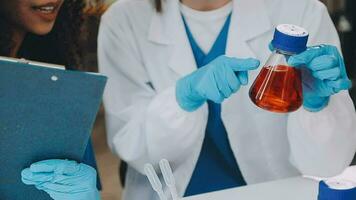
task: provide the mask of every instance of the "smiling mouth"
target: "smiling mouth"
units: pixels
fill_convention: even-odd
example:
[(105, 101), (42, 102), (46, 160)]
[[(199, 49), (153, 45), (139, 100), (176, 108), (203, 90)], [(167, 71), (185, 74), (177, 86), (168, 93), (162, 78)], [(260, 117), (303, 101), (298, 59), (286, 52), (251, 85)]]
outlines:
[(45, 14), (51, 14), (56, 12), (60, 4), (58, 0), (58, 3), (50, 3), (42, 5), (36, 6), (32, 6), (32, 9), (38, 12)]

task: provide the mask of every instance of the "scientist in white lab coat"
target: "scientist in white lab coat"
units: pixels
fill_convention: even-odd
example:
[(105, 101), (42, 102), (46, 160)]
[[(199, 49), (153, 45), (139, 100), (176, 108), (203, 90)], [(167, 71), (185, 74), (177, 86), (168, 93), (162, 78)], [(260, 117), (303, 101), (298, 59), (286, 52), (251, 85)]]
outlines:
[[(144, 163), (156, 164), (164, 157), (172, 163), (180, 195), (186, 196), (233, 187), (296, 176), (303, 174), (318, 176), (330, 176), (338, 174), (351, 163), (356, 147), (356, 117), (354, 107), (347, 90), (350, 85), (340, 53), (336, 49), (339, 45), (339, 38), (325, 6), (317, 0), (184, 0), (149, 1), (145, 0), (120, 0), (107, 11), (102, 18), (99, 37), (99, 62), (100, 72), (110, 77), (104, 98), (109, 144), (113, 152), (128, 163), (124, 200), (134, 200), (153, 199), (157, 198), (143, 173)], [(304, 107), (290, 114), (276, 114), (262, 110), (253, 105), (247, 94), (252, 82), (259, 72), (259, 61), (265, 62), (270, 53), (268, 46), (273, 36), (275, 26), (282, 23), (298, 24), (310, 32), (309, 46), (325, 44), (319, 48), (312, 48), (292, 59), (295, 65), (304, 65), (313, 75), (312, 83), (321, 84), (310, 88), (304, 99)]]

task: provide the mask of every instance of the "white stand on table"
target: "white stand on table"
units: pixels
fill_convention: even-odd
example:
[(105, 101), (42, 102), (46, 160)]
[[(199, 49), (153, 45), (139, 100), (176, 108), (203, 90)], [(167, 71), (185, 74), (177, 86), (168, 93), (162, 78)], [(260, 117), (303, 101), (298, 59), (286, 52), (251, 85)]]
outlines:
[(317, 200), (318, 188), (318, 182), (303, 178), (299, 176), (298, 178), (294, 178), (264, 183), (252, 185), (226, 190), (210, 193), (205, 194), (192, 197), (184, 198), (181, 200)]

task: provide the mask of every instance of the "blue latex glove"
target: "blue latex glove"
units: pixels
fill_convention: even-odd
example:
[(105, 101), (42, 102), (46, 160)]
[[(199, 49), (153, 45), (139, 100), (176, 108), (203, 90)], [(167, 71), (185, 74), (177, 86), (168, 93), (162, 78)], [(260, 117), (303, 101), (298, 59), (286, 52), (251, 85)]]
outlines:
[(22, 172), (22, 182), (28, 185), (34, 185), (37, 189), (42, 190), (49, 194), (52, 199), (57, 200), (100, 200), (100, 196), (98, 191), (96, 187), (96, 171), (91, 167), (84, 164), (79, 164), (75, 161), (61, 160), (47, 160), (38, 162), (31, 165), (30, 168), (24, 169)]
[(296, 67), (300, 67), (302, 71), (303, 87), (303, 104), (304, 108), (310, 111), (315, 112), (322, 110), (328, 104), (330, 96), (339, 92), (350, 88), (352, 84), (347, 75), (343, 59), (338, 50), (335, 46), (325, 45), (321, 45), (319, 46), (311, 47), (301, 54), (295, 55), (289, 58), (288, 64)]
[(184, 77), (177, 82), (176, 89), (176, 96), (178, 103), (182, 109), (191, 112), (196, 110), (208, 100), (210, 100), (216, 103), (222, 103), (223, 100), (229, 97), (234, 93), (238, 91), (241, 85), (247, 85), (248, 81), (248, 75), (247, 71), (255, 69), (261, 64), (257, 59), (242, 59), (232, 58), (224, 56), (220, 56), (207, 65), (200, 68), (194, 72)]

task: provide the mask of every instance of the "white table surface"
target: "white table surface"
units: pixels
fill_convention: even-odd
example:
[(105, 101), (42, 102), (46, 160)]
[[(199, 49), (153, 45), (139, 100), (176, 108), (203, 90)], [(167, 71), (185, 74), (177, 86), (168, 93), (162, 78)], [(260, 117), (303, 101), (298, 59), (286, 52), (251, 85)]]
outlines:
[(182, 200), (317, 200), (318, 186), (318, 182), (307, 179), (300, 177), (296, 177), (298, 178), (294, 178), (264, 183), (252, 185), (226, 190), (185, 198)]

